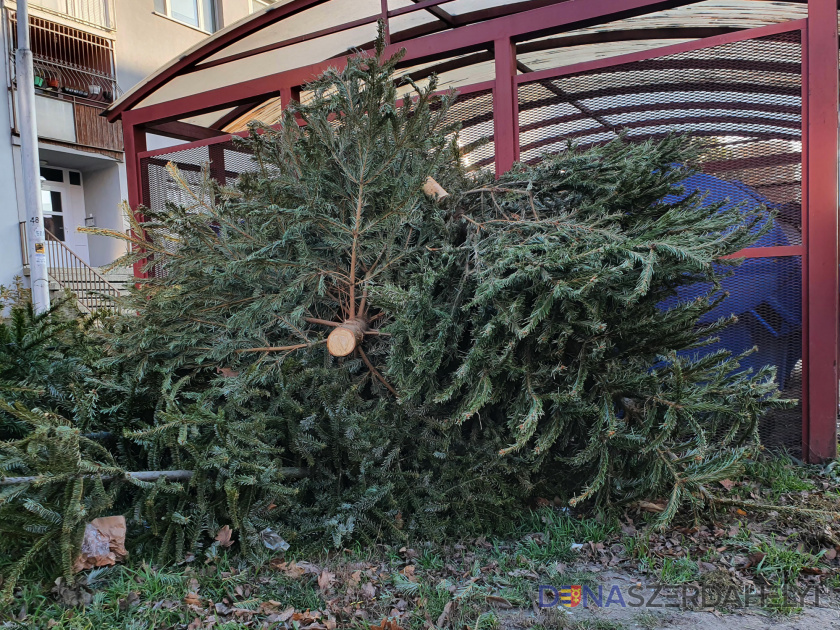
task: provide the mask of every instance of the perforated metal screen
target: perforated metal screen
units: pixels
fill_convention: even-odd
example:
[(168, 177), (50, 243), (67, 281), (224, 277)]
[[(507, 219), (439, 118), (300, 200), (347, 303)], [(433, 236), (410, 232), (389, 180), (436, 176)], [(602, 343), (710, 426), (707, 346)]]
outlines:
[[(641, 142), (676, 131), (704, 141), (701, 172), (686, 182), (687, 189), (709, 190), (707, 202), (767, 206), (779, 213), (775, 227), (754, 245), (764, 247), (802, 244), (802, 76), (800, 31), (723, 44), (694, 51), (592, 69), (519, 85), (520, 154), (522, 162), (535, 163), (548, 153), (563, 150), (569, 141), (584, 146), (608, 142), (623, 132), (629, 140)], [(706, 320), (736, 314), (739, 322), (725, 331), (712, 349), (724, 347), (738, 354), (755, 346), (758, 351), (742, 362), (745, 369), (769, 364), (777, 367), (780, 386), (787, 397), (800, 399), (802, 383), (802, 266), (800, 256), (750, 258), (723, 283), (730, 296)], [(764, 444), (785, 447), (796, 453), (802, 448), (802, 406), (769, 414), (761, 423)], [(710, 288), (697, 286), (680, 295), (684, 300), (705, 292)]]
[(461, 148), (462, 160), (468, 171), (494, 169), (495, 159), (493, 97), (493, 90), (483, 90), (477, 92), (461, 95), (450, 109), (447, 115), (447, 122), (453, 123), (457, 122), (461, 123), (461, 130), (459, 134), (459, 144)]

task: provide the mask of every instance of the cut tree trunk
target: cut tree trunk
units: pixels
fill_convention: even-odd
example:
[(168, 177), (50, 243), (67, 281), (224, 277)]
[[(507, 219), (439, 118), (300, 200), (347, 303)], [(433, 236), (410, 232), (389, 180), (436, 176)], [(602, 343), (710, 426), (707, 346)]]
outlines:
[(368, 330), (368, 322), (361, 318), (353, 318), (346, 321), (331, 332), (327, 339), (327, 348), (331, 355), (337, 357), (345, 357), (351, 354), (362, 340), (366, 331)]

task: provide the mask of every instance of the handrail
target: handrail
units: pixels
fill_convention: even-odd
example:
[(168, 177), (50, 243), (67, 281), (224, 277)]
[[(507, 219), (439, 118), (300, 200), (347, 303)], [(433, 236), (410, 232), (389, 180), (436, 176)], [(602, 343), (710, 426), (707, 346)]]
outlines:
[[(61, 240), (45, 228), (48, 259), (48, 273), (51, 279), (63, 288), (71, 291), (75, 296), (82, 310), (93, 312), (99, 310), (104, 310), (115, 313), (119, 310), (113, 300), (121, 295), (119, 289), (83, 260)], [(24, 266), (29, 264), (29, 256), (25, 222), (20, 222), (21, 246)]]

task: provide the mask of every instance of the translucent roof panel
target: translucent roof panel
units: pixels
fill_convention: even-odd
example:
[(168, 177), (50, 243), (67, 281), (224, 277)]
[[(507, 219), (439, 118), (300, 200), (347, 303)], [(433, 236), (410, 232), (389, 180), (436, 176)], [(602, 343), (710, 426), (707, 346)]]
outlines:
[[(381, 0), (283, 0), (222, 30), (160, 70), (132, 90), (111, 107), (111, 112), (145, 107), (338, 58), (372, 44), (382, 10)], [(693, 40), (719, 32), (759, 27), (807, 17), (807, 4), (798, 0), (702, 0), (682, 6), (581, 28), (555, 28), (554, 34), (518, 38), (519, 71), (540, 70), (625, 54)], [(566, 0), (450, 0), (408, 13), (419, 0), (388, 0), (388, 10), (397, 14), (388, 19), (392, 40), (396, 43), (488, 20), (503, 19), (514, 12), (561, 9)], [(493, 62), (473, 47), (464, 52), (453, 51), (447, 61), (439, 62), (442, 87), (457, 87), (493, 79)], [(459, 56), (469, 64), (459, 67), (449, 61)], [(434, 65), (420, 62), (417, 67), (434, 69)], [(492, 53), (492, 42), (481, 50)], [(266, 94), (265, 101), (276, 98), (276, 94)]]

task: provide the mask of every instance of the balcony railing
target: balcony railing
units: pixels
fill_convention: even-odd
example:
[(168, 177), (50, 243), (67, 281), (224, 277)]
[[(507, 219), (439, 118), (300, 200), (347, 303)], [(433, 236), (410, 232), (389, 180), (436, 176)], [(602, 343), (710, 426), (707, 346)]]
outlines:
[(83, 24), (91, 25), (107, 31), (116, 31), (115, 9), (114, 0), (30, 0), (29, 4), (44, 11), (60, 15)]
[[(75, 101), (79, 100), (104, 108), (119, 96), (120, 91), (117, 85), (114, 56), (114, 44), (112, 40), (37, 17), (30, 16), (31, 45), (35, 75), (36, 89), (46, 95)], [(7, 38), (11, 67), (15, 69), (15, 53), (17, 45), (17, 14), (9, 11)]]

